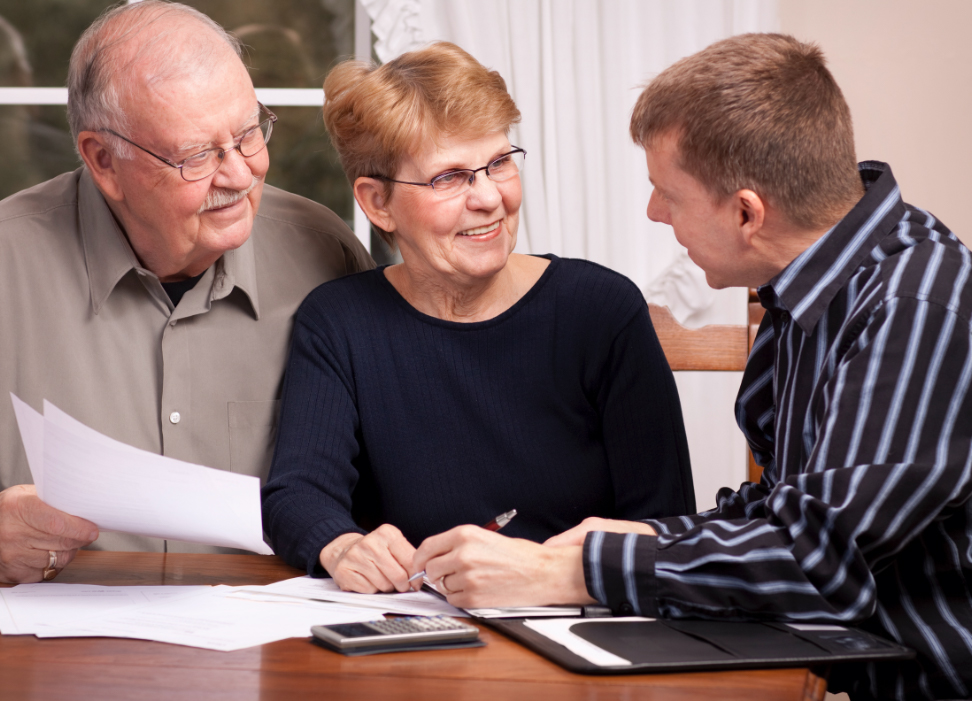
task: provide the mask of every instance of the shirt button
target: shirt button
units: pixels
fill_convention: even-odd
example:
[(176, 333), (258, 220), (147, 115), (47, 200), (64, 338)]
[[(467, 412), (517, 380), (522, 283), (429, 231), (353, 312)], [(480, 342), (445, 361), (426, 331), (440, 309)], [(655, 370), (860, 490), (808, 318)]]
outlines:
[(178, 424), (181, 419), (181, 414), (178, 412), (173, 412), (169, 414), (169, 419), (172, 424)]
[(169, 322), (169, 326), (171, 327), (175, 327), (177, 325), (177, 321), (175, 320), (173, 320)]

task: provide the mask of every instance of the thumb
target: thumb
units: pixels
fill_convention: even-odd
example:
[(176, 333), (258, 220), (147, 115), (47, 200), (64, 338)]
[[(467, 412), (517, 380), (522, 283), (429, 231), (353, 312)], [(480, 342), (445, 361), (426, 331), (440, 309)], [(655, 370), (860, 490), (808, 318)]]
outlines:
[(73, 549), (90, 543), (98, 537), (98, 529), (96, 525), (88, 520), (65, 513), (47, 504), (34, 495), (28, 495), (21, 500), (20, 509), (21, 517), (28, 526), (42, 533), (62, 539), (65, 549)]

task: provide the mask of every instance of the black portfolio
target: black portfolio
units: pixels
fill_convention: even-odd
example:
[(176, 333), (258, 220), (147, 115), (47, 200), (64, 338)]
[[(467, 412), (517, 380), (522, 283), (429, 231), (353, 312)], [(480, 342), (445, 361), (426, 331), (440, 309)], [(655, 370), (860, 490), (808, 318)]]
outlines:
[(569, 670), (586, 674), (620, 674), (662, 672), (680, 672), (756, 668), (809, 667), (867, 660), (895, 660), (914, 657), (911, 650), (858, 629), (835, 626), (793, 626), (783, 623), (733, 622), (659, 620), (623, 620), (578, 618), (570, 628), (570, 632), (617, 656), (630, 661), (631, 665), (599, 666), (575, 654), (562, 645), (524, 625), (524, 619), (495, 619), (482, 621)]

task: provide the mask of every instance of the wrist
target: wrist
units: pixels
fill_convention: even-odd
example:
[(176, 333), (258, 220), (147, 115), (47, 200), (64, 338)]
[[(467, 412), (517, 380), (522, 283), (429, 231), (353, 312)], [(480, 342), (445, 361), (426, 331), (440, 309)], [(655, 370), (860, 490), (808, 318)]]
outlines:
[(564, 546), (566, 547), (550, 548), (547, 556), (549, 563), (547, 570), (550, 574), (547, 590), (558, 599), (549, 601), (550, 605), (557, 605), (592, 604), (598, 602), (590, 596), (587, 589), (583, 565), (583, 546)]
[(349, 549), (356, 543), (364, 537), (361, 533), (345, 533), (335, 538), (327, 545), (322, 550), (319, 556), (319, 561), (322, 566), (329, 574), (333, 575), (337, 567)]

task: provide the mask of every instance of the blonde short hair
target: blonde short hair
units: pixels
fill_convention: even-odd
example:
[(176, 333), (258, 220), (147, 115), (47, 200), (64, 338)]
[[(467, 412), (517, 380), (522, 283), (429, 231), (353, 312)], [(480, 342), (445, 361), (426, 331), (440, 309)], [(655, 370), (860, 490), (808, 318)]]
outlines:
[(863, 188), (858, 174), (850, 110), (818, 47), (781, 34), (744, 34), (720, 41), (693, 55), (680, 60), (658, 75), (645, 89), (637, 101), (629, 126), (633, 140), (643, 147), (650, 147), (654, 139), (673, 133), (678, 139), (679, 166), (718, 197), (726, 197), (741, 189), (751, 189), (781, 210), (791, 223), (810, 230), (832, 225), (859, 199)]
[[(349, 181), (353, 184), (357, 178), (376, 176), (395, 177), (404, 157), (417, 152), (438, 136), (462, 136), (474, 139), (499, 131), (506, 133), (520, 118), (520, 113), (508, 92), (503, 78), (495, 71), (489, 70), (461, 48), (448, 42), (437, 42), (419, 50), (408, 52), (381, 66), (358, 61), (344, 61), (331, 71), (324, 83), (323, 120)], [(392, 245), (391, 233), (378, 230), (383, 239)], [(393, 183), (386, 183), (386, 194), (390, 195)]]

